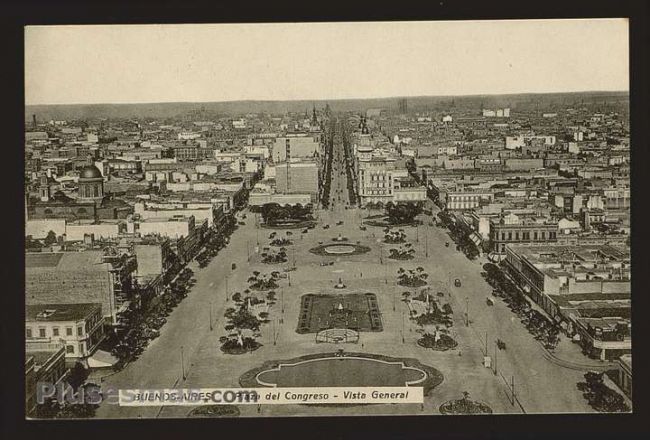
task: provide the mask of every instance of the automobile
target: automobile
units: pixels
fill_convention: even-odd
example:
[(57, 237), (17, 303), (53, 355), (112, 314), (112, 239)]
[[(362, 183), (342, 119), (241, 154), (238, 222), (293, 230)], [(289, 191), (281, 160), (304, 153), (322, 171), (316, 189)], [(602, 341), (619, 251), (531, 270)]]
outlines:
[(344, 223), (343, 221), (339, 221), (335, 224), (338, 226), (343, 225)]
[(332, 261), (328, 262), (321, 262), (320, 265), (323, 266), (331, 266), (335, 263)]
[(245, 226), (246, 224), (245, 222), (241, 221), (240, 220), (237, 224), (241, 226)]
[(308, 226), (307, 229), (315, 229), (315, 225), (312, 224)]
[(459, 279), (455, 279), (454, 285), (457, 287), (461, 287), (461, 281)]
[(360, 226), (359, 230), (360, 229), (362, 231), (366, 231), (367, 229), (367, 227), (365, 226)]
[(281, 273), (279, 276), (279, 278), (286, 279), (288, 277), (287, 273)]
[(278, 234), (275, 232), (274, 232), (269, 235), (269, 239), (271, 239), (276, 238), (274, 237)]
[(242, 219), (246, 219), (247, 218), (246, 214), (243, 214), (242, 217)]
[(328, 229), (331, 227), (327, 224), (323, 226), (323, 229)]
[(494, 305), (494, 301), (490, 298), (488, 297), (486, 300), (486, 302), (488, 306), (492, 306)]
[(301, 232), (304, 234), (308, 233), (308, 229), (305, 229)]
[(232, 263), (231, 267), (233, 271), (234, 270), (238, 267), (237, 266), (236, 263)]
[(447, 247), (449, 247), (449, 242), (446, 242), (445, 245)]

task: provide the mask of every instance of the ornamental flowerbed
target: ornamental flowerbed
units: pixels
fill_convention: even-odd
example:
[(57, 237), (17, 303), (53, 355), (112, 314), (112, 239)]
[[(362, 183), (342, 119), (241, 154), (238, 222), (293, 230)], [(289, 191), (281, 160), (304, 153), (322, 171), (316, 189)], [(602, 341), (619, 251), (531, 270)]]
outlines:
[(202, 406), (192, 409), (188, 415), (189, 418), (201, 418), (224, 417), (237, 417), (240, 415), (240, 411), (238, 407), (234, 405), (211, 405), (207, 406)]
[(439, 407), (440, 413), (446, 415), (469, 415), (492, 414), (492, 409), (487, 404), (469, 399), (469, 392), (463, 392), (463, 398), (455, 400), (451, 400), (444, 403)]
[(446, 351), (457, 347), (458, 343), (445, 332), (442, 329), (435, 334), (425, 333), (419, 340), (418, 338), (417, 344), (422, 347), (432, 349), (438, 351)]
[(398, 284), (402, 286), (411, 287), (419, 287), (423, 286), (427, 284), (428, 275), (421, 266), (413, 270), (412, 269), (406, 270), (400, 267), (397, 272), (398, 280)]

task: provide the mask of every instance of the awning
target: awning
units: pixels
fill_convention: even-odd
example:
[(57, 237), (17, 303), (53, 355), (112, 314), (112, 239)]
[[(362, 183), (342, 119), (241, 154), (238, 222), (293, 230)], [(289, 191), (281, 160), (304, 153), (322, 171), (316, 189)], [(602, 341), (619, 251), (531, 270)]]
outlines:
[(88, 358), (88, 368), (100, 368), (111, 367), (118, 362), (118, 359), (113, 356), (109, 353), (101, 350), (97, 350), (92, 356)]

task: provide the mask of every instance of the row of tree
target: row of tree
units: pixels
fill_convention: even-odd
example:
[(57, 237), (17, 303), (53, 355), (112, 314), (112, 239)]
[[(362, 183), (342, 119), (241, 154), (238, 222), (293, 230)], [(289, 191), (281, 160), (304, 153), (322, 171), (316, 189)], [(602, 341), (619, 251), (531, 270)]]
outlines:
[(296, 222), (309, 220), (313, 220), (313, 207), (311, 204), (303, 205), (299, 203), (294, 205), (289, 205), (283, 206), (277, 203), (267, 203), (262, 206), (261, 213), (264, 223), (270, 226), (289, 221), (296, 221)]

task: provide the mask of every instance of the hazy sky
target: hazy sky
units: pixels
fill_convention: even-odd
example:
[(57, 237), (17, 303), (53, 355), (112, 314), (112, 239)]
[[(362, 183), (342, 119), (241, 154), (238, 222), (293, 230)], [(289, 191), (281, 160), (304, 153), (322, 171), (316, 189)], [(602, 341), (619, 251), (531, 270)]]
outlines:
[(27, 104), (108, 103), (191, 101), (322, 99), (433, 95), (494, 94), (502, 93), (628, 90), (628, 22), (623, 19), (601, 20), (503, 21), (269, 24), (62, 26), (32, 26), (25, 29), (25, 88)]

